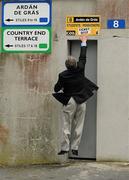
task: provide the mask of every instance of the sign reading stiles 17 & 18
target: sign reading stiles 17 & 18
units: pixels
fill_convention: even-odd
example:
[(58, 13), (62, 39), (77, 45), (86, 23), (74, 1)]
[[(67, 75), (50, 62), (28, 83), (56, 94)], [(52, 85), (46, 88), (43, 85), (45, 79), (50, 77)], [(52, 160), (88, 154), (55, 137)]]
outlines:
[(84, 33), (87, 33), (89, 35), (94, 36), (99, 34), (101, 24), (100, 23), (100, 16), (96, 15), (89, 15), (85, 16), (67, 16), (66, 19), (66, 35), (72, 35), (70, 36), (80, 35)]
[(5, 26), (17, 26), (21, 25), (26, 26), (35, 26), (33, 25), (42, 26), (51, 26), (51, 0), (39, 0), (38, 2), (33, 0), (26, 0), (28, 1), (22, 0), (17, 1), (19, 0), (14, 1), (14, 0), (7, 1), (3, 0), (2, 7), (2, 25)]
[(3, 40), (3, 52), (41, 52), (50, 53), (51, 51), (51, 38), (50, 40), (51, 34), (51, 29), (48, 27), (44, 28), (40, 28), (34, 27), (36, 28), (23, 28), (25, 29), (17, 28), (7, 28), (9, 29), (4, 28), (3, 31), (3, 36), (2, 34)]

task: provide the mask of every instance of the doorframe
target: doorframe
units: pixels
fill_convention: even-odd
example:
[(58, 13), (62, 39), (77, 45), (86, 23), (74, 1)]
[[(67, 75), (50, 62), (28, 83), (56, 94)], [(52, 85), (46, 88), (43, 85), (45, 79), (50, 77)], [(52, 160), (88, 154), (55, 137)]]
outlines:
[[(96, 161), (97, 159), (97, 132), (98, 122), (97, 124), (98, 120), (98, 92), (96, 95), (97, 100), (96, 98), (96, 158), (87, 158), (75, 157), (77, 156), (73, 157), (68, 156), (69, 159), (84, 160), (89, 160)], [(96, 59), (96, 66), (97, 64), (96, 69), (96, 77), (97, 75), (96, 79), (96, 83), (98, 86), (98, 43), (99, 37), (90, 36), (89, 38), (88, 36), (88, 40), (90, 41), (94, 40), (92, 41), (96, 41), (97, 50), (95, 51), (97, 52)], [(66, 38), (67, 42), (67, 55), (71, 55), (72, 50), (71, 46), (72, 48), (72, 41), (77, 40), (79, 41), (80, 40), (76, 37), (70, 36), (72, 37), (68, 37)], [(69, 50), (70, 48), (70, 52), (69, 54)]]

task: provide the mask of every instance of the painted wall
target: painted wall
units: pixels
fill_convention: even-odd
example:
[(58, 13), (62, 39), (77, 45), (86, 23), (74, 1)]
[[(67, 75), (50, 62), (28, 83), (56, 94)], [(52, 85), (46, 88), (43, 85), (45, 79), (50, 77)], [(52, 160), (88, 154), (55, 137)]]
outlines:
[[(51, 163), (66, 161), (66, 157), (60, 158), (56, 155), (58, 151), (61, 138), (61, 129), (62, 125), (61, 118), (61, 106), (51, 95), (55, 81), (56, 82), (58, 73), (64, 69), (64, 63), (67, 56), (67, 39), (77, 39), (72, 37), (69, 38), (65, 36), (65, 19), (66, 15), (71, 15), (100, 14), (102, 17), (102, 30), (100, 36), (96, 37), (90, 37), (90, 39), (98, 39), (98, 74), (97, 78), (99, 87), (97, 106), (97, 160), (129, 160), (128, 135), (129, 130), (128, 121), (128, 75), (129, 77), (128, 68), (128, 30), (113, 31), (104, 29), (106, 26), (106, 19), (115, 17), (116, 18), (119, 13), (119, 17), (128, 18), (127, 11), (122, 11), (123, 5), (121, 6), (122, 1), (125, 9), (128, 4), (128, 0), (111, 1), (115, 6), (103, 9), (109, 1), (95, 0), (83, 0), (79, 1), (75, 0), (53, 0), (53, 16), (52, 24), (53, 28), (52, 51), (52, 55), (34, 54), (11, 54), (9, 53), (0, 55), (0, 137), (0, 164), (14, 165), (21, 164), (28, 164)], [(112, 36), (117, 34), (122, 38), (113, 38)], [(115, 11), (110, 9), (114, 7)], [(109, 12), (113, 12), (111, 16)]]
[[(129, 161), (129, 120), (128, 122), (129, 114), (129, 103), (128, 99), (129, 95), (128, 93), (129, 75), (128, 67), (129, 67), (128, 61), (129, 57), (129, 38), (128, 40), (129, 35), (128, 31), (129, 23), (129, 13), (128, 8), (129, 4), (129, 0), (107, 0), (105, 1), (101, 0), (97, 0), (97, 4), (96, 13), (101, 15), (102, 25), (102, 29), (100, 38), (98, 40), (98, 83), (100, 88), (98, 93), (97, 116), (97, 159), (100, 160), (123, 161)], [(107, 19), (126, 19), (126, 30), (106, 30)], [(118, 37), (112, 37), (114, 36), (119, 36)]]
[[(129, 95), (129, 91), (128, 87), (129, 83), (129, 61), (128, 63), (129, 57), (129, 39), (128, 41), (129, 34), (128, 30), (101, 30), (101, 36), (98, 42), (98, 83), (100, 88), (98, 92), (97, 113), (97, 160), (120, 161), (129, 161), (129, 120), (128, 122), (129, 114), (129, 103), (128, 99)], [(121, 36), (118, 38), (113, 38), (114, 35)]]

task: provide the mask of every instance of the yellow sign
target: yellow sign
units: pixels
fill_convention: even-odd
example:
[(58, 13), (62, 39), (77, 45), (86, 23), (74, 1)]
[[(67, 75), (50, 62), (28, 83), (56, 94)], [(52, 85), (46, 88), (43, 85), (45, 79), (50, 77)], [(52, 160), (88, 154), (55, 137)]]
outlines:
[(82, 33), (86, 33), (91, 36), (95, 36), (99, 34), (101, 26), (100, 20), (100, 16), (96, 15), (89, 15), (87, 16), (67, 16), (66, 19), (66, 35), (74, 36), (84, 34)]

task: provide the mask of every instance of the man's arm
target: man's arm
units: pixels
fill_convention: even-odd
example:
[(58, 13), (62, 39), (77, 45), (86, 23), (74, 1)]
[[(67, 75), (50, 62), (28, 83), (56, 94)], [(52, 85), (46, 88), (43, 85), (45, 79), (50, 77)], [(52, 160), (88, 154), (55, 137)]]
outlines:
[(81, 47), (79, 59), (78, 64), (79, 69), (84, 70), (86, 62), (86, 57), (87, 43), (86, 45), (87, 40), (87, 36), (85, 35), (81, 35), (80, 37), (81, 43)]
[(60, 76), (60, 75), (59, 73), (59, 77), (57, 82), (54, 87), (54, 91), (56, 92), (60, 91), (63, 87), (62, 82)]

